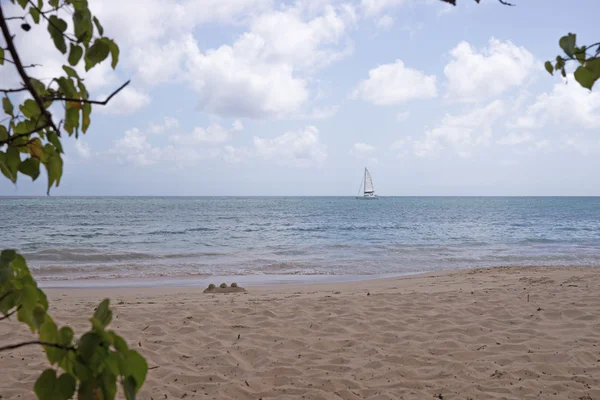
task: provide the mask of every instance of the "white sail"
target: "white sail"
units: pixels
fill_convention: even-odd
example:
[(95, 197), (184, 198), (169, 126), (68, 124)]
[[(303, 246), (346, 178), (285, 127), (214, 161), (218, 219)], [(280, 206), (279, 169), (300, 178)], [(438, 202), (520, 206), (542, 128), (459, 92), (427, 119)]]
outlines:
[(369, 194), (374, 192), (373, 184), (371, 176), (368, 170), (365, 167), (364, 184), (364, 192), (365, 194)]

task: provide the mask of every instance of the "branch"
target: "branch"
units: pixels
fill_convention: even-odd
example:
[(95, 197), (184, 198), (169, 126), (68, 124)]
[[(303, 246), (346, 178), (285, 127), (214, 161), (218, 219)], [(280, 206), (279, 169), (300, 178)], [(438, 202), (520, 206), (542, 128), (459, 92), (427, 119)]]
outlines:
[(46, 342), (42, 341), (29, 341), (3, 346), (0, 347), (0, 352), (4, 351), (11, 350), (30, 345), (40, 345), (57, 348), (64, 350), (75, 351), (76, 349), (75, 347), (65, 346), (55, 343)]
[(508, 6), (515, 6), (515, 4), (509, 3), (504, 0), (497, 0), (502, 4)]
[(3, 141), (0, 141), (0, 146), (2, 146), (11, 142), (21, 137), (24, 137), (40, 131), (50, 126), (50, 125), (51, 124), (47, 123), (38, 127), (31, 131), (14, 135)]
[(25, 87), (21, 88), (15, 89), (0, 89), (0, 92), (7, 93), (11, 93), (24, 91), (29, 90)]
[(26, 16), (12, 16), (14, 17), (9, 17), (5, 19), (6, 21), (18, 19), (25, 20)]
[(60, 132), (57, 128), (52, 120), (52, 115), (46, 108), (42, 100), (30, 81), (29, 77), (24, 69), (20, 59), (4, 17), (1, 2), (0, 5), (0, 26), (9, 51), (12, 56), (15, 65), (25, 85), (35, 100), (42, 114), (46, 117), (47, 121), (60, 137)]
[(9, 291), (4, 294), (5, 295), (0, 296), (0, 302), (13, 293), (12, 291)]
[[(45, 19), (47, 20), (48, 24), (52, 25), (57, 31), (61, 32), (61, 31), (57, 26), (53, 24), (50, 20), (45, 14), (48, 12), (50, 12), (60, 9), (62, 6), (56, 8), (56, 9), (45, 12), (44, 12), (40, 9), (30, 0), (29, 1), (30, 7), (36, 9), (41, 16)], [(78, 41), (63, 33), (61, 34), (67, 39), (73, 43), (79, 43)]]
[(128, 80), (111, 94), (110, 94), (106, 100), (102, 101), (92, 100), (88, 100), (76, 98), (53, 97), (44, 98), (44, 100), (49, 101), (70, 101), (74, 102), (94, 104), (105, 105), (119, 92), (127, 86), (131, 82)]
[(7, 314), (1, 317), (0, 316), (0, 321), (6, 319), (7, 319), (18, 311), (21, 307), (20, 305), (18, 308)]

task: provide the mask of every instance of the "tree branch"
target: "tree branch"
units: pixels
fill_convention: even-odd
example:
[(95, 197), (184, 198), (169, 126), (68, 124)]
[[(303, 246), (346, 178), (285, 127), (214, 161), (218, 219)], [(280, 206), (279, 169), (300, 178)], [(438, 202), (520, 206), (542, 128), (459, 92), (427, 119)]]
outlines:
[(29, 341), (3, 346), (0, 347), (0, 352), (4, 351), (11, 350), (30, 345), (39, 345), (57, 348), (70, 351), (74, 351), (77, 349), (74, 347), (64, 346), (59, 344), (41, 341)]
[[(31, 0), (27, 1), (30, 5), (30, 7), (36, 9), (41, 16), (45, 19), (47, 20), (48, 24), (52, 25), (57, 31), (61, 32), (61, 30), (55, 25), (51, 22), (49, 18), (44, 15), (48, 12), (44, 12), (37, 7)], [(78, 41), (77, 40), (72, 38), (64, 33), (61, 34), (67, 39), (73, 43), (78, 43)], [(57, 10), (63, 6), (61, 6), (55, 9), (56, 10)], [(55, 10), (53, 10), (48, 11), (51, 12)]]
[(25, 137), (37, 132), (38, 132), (50, 126), (51, 125), (47, 123), (38, 127), (31, 131), (14, 135), (3, 141), (0, 141), (0, 146), (2, 146), (11, 142), (21, 137)]
[(14, 17), (9, 17), (5, 19), (6, 21), (18, 19), (25, 20), (26, 16), (12, 16)]
[(112, 93), (109, 95), (107, 99), (103, 101), (93, 100), (88, 100), (76, 98), (53, 97), (44, 98), (44, 100), (49, 101), (70, 101), (74, 102), (94, 104), (105, 105), (119, 92), (127, 86), (131, 82), (129, 80), (126, 82)]
[(60, 132), (53, 122), (51, 113), (46, 108), (42, 100), (32, 84), (29, 77), (24, 69), (20, 59), (4, 17), (1, 2), (0, 4), (0, 27), (7, 45), (7, 48), (12, 56), (15, 65), (25, 85), (36, 102), (42, 114), (46, 117), (47, 121), (60, 137)]
[(0, 89), (0, 92), (7, 93), (11, 93), (24, 91), (29, 90), (25, 87), (21, 88), (15, 89)]
[(13, 293), (12, 291), (9, 291), (4, 294), (5, 295), (0, 296), (0, 302)]
[(19, 307), (11, 312), (1, 317), (0, 316), (0, 321), (6, 319), (7, 319), (18, 311), (21, 307), (20, 305)]

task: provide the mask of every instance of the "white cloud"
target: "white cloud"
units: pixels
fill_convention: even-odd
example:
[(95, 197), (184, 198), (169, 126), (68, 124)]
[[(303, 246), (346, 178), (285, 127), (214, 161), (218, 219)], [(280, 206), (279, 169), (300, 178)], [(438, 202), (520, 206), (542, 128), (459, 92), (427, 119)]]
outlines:
[(402, 122), (406, 121), (409, 117), (410, 116), (410, 112), (408, 111), (405, 111), (397, 113), (396, 118), (396, 119), (398, 122)]
[(229, 145), (224, 147), (224, 151), (223, 158), (225, 162), (232, 163), (240, 163), (245, 161), (251, 156), (251, 152), (246, 148), (241, 147), (237, 148)]
[(448, 91), (446, 97), (454, 101), (467, 102), (472, 102), (484, 100), (500, 95), (509, 89), (522, 85), (526, 79), (536, 67), (536, 61), (533, 55), (523, 47), (517, 47), (509, 41), (503, 42), (494, 38), (490, 38), (488, 46), (480, 51), (473, 48), (469, 43), (464, 41), (458, 44), (450, 53), (453, 58), (444, 68), (448, 83)]
[(375, 16), (380, 14), (384, 11), (388, 9), (397, 7), (405, 4), (408, 0), (361, 0), (361, 7), (366, 16)]
[[(151, 100), (150, 96), (133, 88), (126, 87), (112, 98), (106, 106), (97, 106), (93, 108), (101, 114), (120, 115), (126, 115), (133, 114), (142, 108), (150, 104)], [(109, 96), (105, 94), (98, 97), (103, 100)]]
[(353, 157), (360, 160), (368, 160), (368, 163), (375, 164), (379, 161), (373, 155), (375, 151), (375, 147), (366, 143), (360, 142), (356, 142), (353, 146), (349, 153)]
[(528, 133), (519, 134), (513, 132), (500, 138), (495, 142), (502, 145), (507, 145), (512, 146), (527, 143), (532, 141), (535, 139), (533, 135), (527, 132)]
[(383, 16), (377, 20), (376, 24), (378, 28), (385, 30), (389, 30), (394, 24), (394, 20), (391, 16), (387, 15)]
[(186, 146), (205, 143), (215, 143), (224, 142), (230, 140), (233, 132), (238, 132), (242, 130), (243, 126), (239, 120), (235, 120), (230, 129), (227, 129), (218, 124), (212, 124), (206, 128), (200, 127), (195, 127), (191, 134), (179, 135), (170, 135), (169, 140), (175, 143)]
[(295, 132), (287, 132), (279, 136), (272, 139), (268, 139), (257, 137), (253, 138), (254, 151), (256, 156), (268, 160), (273, 160), (280, 164), (301, 167), (305, 167), (322, 166), (327, 157), (327, 147), (320, 141), (318, 128), (312, 126), (308, 126), (302, 130)]
[(82, 139), (78, 139), (75, 143), (75, 148), (77, 153), (80, 158), (85, 159), (89, 159), (91, 156), (91, 151), (89, 145), (83, 142), (82, 143)]
[(464, 157), (468, 157), (476, 147), (487, 145), (492, 133), (491, 127), (499, 118), (505, 114), (505, 109), (502, 101), (497, 100), (484, 107), (477, 108), (464, 115), (454, 116), (447, 114), (438, 126), (425, 132), (424, 138), (413, 142), (415, 155), (422, 157), (436, 153), (447, 145), (456, 151), (459, 156)]
[(542, 128), (550, 124), (569, 128), (596, 129), (600, 128), (600, 92), (591, 92), (581, 87), (574, 79), (573, 75), (568, 75), (568, 84), (557, 83), (550, 93), (543, 93), (537, 96), (533, 104), (528, 107), (524, 113), (508, 124), (509, 127), (528, 129)]
[(165, 116), (163, 124), (157, 124), (151, 123), (149, 128), (150, 132), (156, 134), (178, 129), (180, 125), (178, 119), (169, 116)]
[(244, 129), (244, 127), (241, 121), (239, 120), (235, 120), (232, 126), (232, 129), (235, 131), (240, 131)]
[(397, 60), (395, 63), (382, 65), (369, 71), (369, 78), (361, 82), (353, 93), (354, 97), (360, 97), (367, 101), (377, 105), (390, 105), (403, 103), (415, 99), (425, 99), (437, 97), (436, 78), (434, 75), (426, 75), (424, 72), (406, 67), (401, 60)]

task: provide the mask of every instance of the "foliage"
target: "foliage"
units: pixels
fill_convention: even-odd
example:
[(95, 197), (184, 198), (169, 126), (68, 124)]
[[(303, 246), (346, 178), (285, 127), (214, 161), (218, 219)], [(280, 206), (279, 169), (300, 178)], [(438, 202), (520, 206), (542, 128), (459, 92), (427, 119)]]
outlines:
[[(122, 86), (105, 101), (90, 100), (84, 81), (77, 70), (88, 71), (111, 56), (111, 67), (116, 68), (119, 56), (119, 48), (113, 40), (105, 36), (100, 22), (90, 11), (86, 0), (9, 0), (21, 7), (26, 15), (11, 17), (4, 16), (4, 5), (0, 1), (0, 25), (6, 47), (0, 47), (0, 66), (3, 76), (7, 76), (5, 68), (16, 68), (23, 86), (15, 88), (1, 88), (3, 112), (7, 115), (0, 123), (0, 172), (15, 184), (20, 173), (36, 180), (40, 174), (40, 166), (44, 166), (48, 176), (47, 190), (59, 185), (63, 171), (61, 129), (69, 135), (77, 137), (88, 130), (91, 120), (92, 104), (105, 104), (129, 82)], [(45, 369), (35, 383), (34, 390), (39, 399), (70, 399), (77, 393), (77, 399), (115, 399), (117, 391), (117, 381), (119, 377), (126, 399), (134, 399), (145, 379), (148, 365), (141, 355), (128, 347), (124, 339), (107, 328), (112, 318), (108, 299), (101, 302), (90, 320), (92, 328), (75, 341), (73, 330), (67, 326), (59, 328), (48, 313), (49, 304), (46, 296), (31, 275), (24, 257), (13, 250), (3, 250), (0, 256), (0, 321), (16, 314), (18, 320), (28, 325), (32, 333), (40, 335), (38, 340), (0, 346), (1, 352), (29, 345), (42, 345), (49, 362), (54, 368)], [(9, 26), (10, 22), (21, 19), (20, 27), (26, 34), (31, 28), (30, 23), (39, 24), (44, 21), (53, 44), (66, 58), (63, 75), (54, 77), (46, 84), (27, 73), (31, 66), (23, 65), (13, 41), (14, 37)], [(56, 103), (64, 107), (64, 117), (57, 125), (50, 111)], [(72, 25), (60, 17), (70, 14)]]
[[(556, 71), (560, 71), (561, 75), (566, 79), (567, 75), (565, 68), (566, 64), (570, 61), (577, 61), (579, 65), (574, 73), (575, 80), (583, 87), (591, 90), (596, 81), (600, 78), (600, 42), (591, 45), (578, 47), (576, 43), (576, 34), (571, 33), (560, 38), (559, 45), (565, 55), (558, 55), (554, 62), (550, 61), (545, 62), (545, 70), (552, 75)], [(509, 3), (504, 0), (497, 0), (502, 4), (508, 6), (514, 6), (514, 4)], [(456, 0), (440, 0), (442, 1), (456, 6)], [(474, 0), (479, 4), (481, 0)]]
[(560, 71), (562, 76), (566, 77), (565, 65), (570, 61), (577, 61), (579, 65), (574, 73), (575, 80), (583, 87), (591, 90), (596, 81), (600, 78), (600, 42), (589, 46), (584, 45), (579, 48), (576, 43), (576, 34), (571, 33), (559, 39), (559, 45), (564, 52), (564, 56), (558, 55), (553, 64), (550, 60), (545, 63), (545, 68), (551, 75), (556, 71)]
[(227, 288), (227, 284), (225, 283), (221, 283), (220, 286), (220, 288)]

